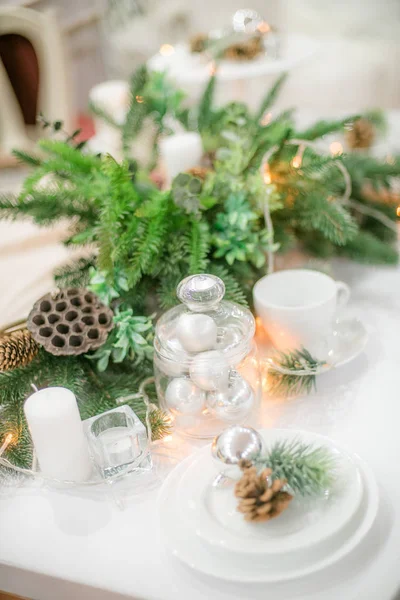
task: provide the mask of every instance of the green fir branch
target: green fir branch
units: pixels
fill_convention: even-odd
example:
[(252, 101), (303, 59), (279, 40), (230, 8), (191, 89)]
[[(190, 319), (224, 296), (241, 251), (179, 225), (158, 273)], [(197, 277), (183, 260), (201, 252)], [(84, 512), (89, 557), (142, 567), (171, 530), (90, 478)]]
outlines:
[(206, 272), (208, 261), (208, 257), (210, 249), (210, 235), (209, 228), (206, 222), (203, 222), (193, 219), (190, 225), (190, 231), (187, 238), (189, 261), (188, 273), (191, 274), (202, 273)]
[(273, 85), (268, 91), (266, 95), (262, 100), (260, 106), (256, 115), (256, 120), (259, 121), (264, 115), (272, 106), (275, 102), (289, 74), (285, 72), (279, 77)]
[(321, 120), (312, 125), (308, 128), (302, 131), (296, 132), (293, 133), (293, 137), (305, 140), (311, 141), (333, 133), (340, 132), (350, 125), (355, 121), (360, 118), (360, 115), (355, 115), (342, 119), (329, 121)]
[(213, 105), (214, 101), (215, 89), (217, 81), (216, 75), (212, 75), (209, 79), (206, 87), (201, 97), (199, 102), (198, 113), (198, 127), (199, 131), (205, 130), (212, 124), (213, 118)]
[(336, 458), (328, 448), (311, 444), (304, 443), (299, 440), (275, 442), (265, 454), (254, 461), (255, 465), (260, 469), (268, 468), (272, 469), (272, 479), (285, 479), (293, 492), (302, 496), (317, 496), (332, 490), (336, 479)]
[[(319, 369), (324, 363), (314, 358), (305, 348), (295, 350), (286, 352), (280, 352), (273, 356), (268, 366), (267, 375), (267, 381), (268, 389), (271, 395), (287, 397), (305, 394), (310, 394), (316, 387), (316, 376)], [(297, 371), (308, 371), (310, 374), (298, 374)]]

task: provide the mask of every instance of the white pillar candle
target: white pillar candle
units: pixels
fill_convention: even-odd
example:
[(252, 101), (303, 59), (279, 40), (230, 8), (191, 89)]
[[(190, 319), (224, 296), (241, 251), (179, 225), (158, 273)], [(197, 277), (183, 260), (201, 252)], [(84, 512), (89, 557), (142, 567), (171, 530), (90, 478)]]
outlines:
[(168, 184), (170, 184), (173, 178), (178, 174), (199, 165), (203, 154), (203, 150), (201, 136), (195, 132), (183, 132), (172, 135), (160, 140), (159, 145), (160, 155), (166, 174)]
[(25, 402), (24, 409), (40, 468), (43, 474), (56, 479), (81, 482), (89, 478), (92, 468), (87, 441), (85, 437), (75, 395), (70, 390), (60, 387), (51, 387), (39, 391), (30, 396)]

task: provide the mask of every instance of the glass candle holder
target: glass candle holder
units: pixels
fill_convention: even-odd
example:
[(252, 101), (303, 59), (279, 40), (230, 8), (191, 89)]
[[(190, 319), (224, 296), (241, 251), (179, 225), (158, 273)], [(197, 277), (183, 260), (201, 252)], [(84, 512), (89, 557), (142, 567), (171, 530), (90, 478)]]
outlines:
[(146, 428), (134, 412), (129, 406), (124, 405), (103, 413), (85, 421), (86, 434), (88, 438), (92, 456), (103, 477), (107, 479), (130, 473), (136, 470), (150, 470), (152, 465)]

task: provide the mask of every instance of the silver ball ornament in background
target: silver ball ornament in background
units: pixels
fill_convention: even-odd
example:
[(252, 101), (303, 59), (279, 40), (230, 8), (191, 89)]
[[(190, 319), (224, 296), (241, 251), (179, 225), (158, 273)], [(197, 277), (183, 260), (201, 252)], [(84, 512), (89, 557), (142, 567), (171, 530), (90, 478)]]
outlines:
[(248, 382), (237, 373), (231, 379), (228, 389), (224, 391), (214, 391), (207, 394), (206, 404), (211, 413), (218, 418), (222, 420), (234, 422), (239, 422), (245, 418), (251, 411), (254, 405), (254, 394), (252, 389)]
[(195, 384), (202, 389), (208, 391), (213, 391), (218, 390), (222, 391), (227, 388), (229, 379), (229, 366), (222, 352), (218, 351), (207, 351), (200, 353), (194, 357), (190, 367), (190, 377)]
[(175, 378), (168, 385), (165, 394), (165, 401), (169, 410), (174, 413), (184, 415), (195, 415), (201, 413), (204, 407), (206, 396), (205, 392), (197, 387), (189, 378)]
[(217, 342), (217, 326), (215, 322), (210, 316), (203, 314), (184, 314), (179, 317), (176, 326), (176, 334), (184, 349), (188, 352), (200, 352), (213, 349)]
[(213, 458), (220, 473), (233, 478), (239, 478), (241, 475), (241, 471), (238, 465), (241, 460), (252, 460), (256, 458), (261, 454), (263, 446), (262, 437), (255, 429), (238, 425), (234, 425), (226, 429), (218, 436), (213, 440), (211, 450)]

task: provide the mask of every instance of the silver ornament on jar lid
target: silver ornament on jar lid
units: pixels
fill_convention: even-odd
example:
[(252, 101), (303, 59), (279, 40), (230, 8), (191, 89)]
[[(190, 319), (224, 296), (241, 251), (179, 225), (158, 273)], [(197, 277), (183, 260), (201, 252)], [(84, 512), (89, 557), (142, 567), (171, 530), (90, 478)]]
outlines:
[(231, 376), (228, 388), (223, 391), (216, 391), (207, 393), (206, 405), (210, 412), (218, 418), (225, 421), (236, 422), (242, 421), (252, 410), (254, 403), (254, 393), (249, 383), (241, 376), (237, 372)]
[(236, 478), (241, 476), (241, 470), (239, 466), (240, 461), (245, 460), (254, 460), (261, 454), (263, 446), (262, 438), (256, 430), (250, 427), (246, 427), (239, 425), (235, 425), (226, 429), (213, 440), (211, 450), (213, 458), (220, 473), (232, 478)]

